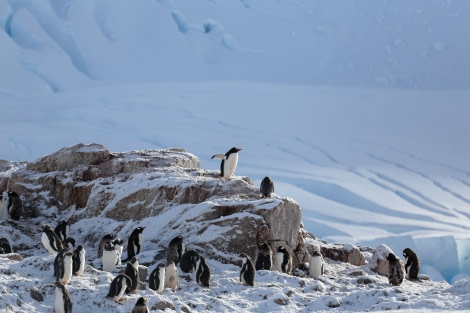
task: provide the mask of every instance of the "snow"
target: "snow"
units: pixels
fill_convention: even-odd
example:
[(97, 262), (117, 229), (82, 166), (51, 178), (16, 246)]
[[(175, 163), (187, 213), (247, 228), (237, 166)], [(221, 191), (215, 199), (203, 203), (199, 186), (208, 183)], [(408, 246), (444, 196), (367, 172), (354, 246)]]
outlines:
[[(437, 281), (434, 292), (408, 282), (400, 288), (385, 287), (385, 278), (371, 275), (373, 288), (361, 287), (350, 276), (341, 277), (347, 288), (334, 281), (332, 272), (322, 281), (265, 273), (260, 278), (258, 289), (247, 289), (237, 284), (238, 267), (209, 261), (217, 286), (205, 291), (189, 282), (174, 294), (155, 296), (147, 290), (141, 294), (166, 300), (196, 311), (210, 308), (216, 311), (292, 311), (329, 310), (324, 303), (349, 303), (350, 311), (420, 308), (443, 310), (465, 308), (468, 298), (470, 267), (469, 159), (470, 63), (466, 61), (470, 50), (465, 30), (470, 29), (470, 1), (350, 1), (341, 5), (327, 1), (202, 1), (145, 0), (134, 3), (105, 0), (66, 1), (46, 0), (0, 0), (0, 160), (30, 161), (77, 143), (100, 143), (114, 152), (179, 147), (199, 157), (203, 169), (217, 171), (220, 165), (209, 157), (239, 145), (242, 149), (235, 175), (250, 176), (257, 186), (265, 175), (274, 179), (276, 195), (293, 198), (301, 205), (304, 228), (326, 242), (376, 247), (384, 243), (398, 255), (407, 246), (415, 250), (421, 258), (422, 272)], [(72, 280), (71, 294), (90, 311), (94, 300), (81, 291), (95, 285), (98, 293), (103, 294), (112, 277), (88, 268), (83, 281)], [(45, 253), (18, 263), (1, 261), (2, 275), (23, 265), (48, 263)], [(53, 287), (43, 287), (46, 297), (39, 307), (23, 307), (28, 312), (49, 312), (53, 304)], [(41, 287), (50, 282), (49, 272), (26, 267)], [(96, 225), (73, 225), (78, 228), (116, 228), (112, 220), (99, 220)], [(285, 300), (289, 285), (293, 293), (286, 306), (271, 303), (276, 299)], [(37, 283), (27, 279), (20, 290), (28, 293)], [(119, 310), (129, 311), (136, 297), (131, 296)], [(148, 223), (163, 227), (165, 223), (156, 218)], [(48, 208), (47, 215), (57, 213), (57, 208)], [(103, 312), (116, 309), (109, 302)], [(325, 292), (331, 289), (339, 291), (332, 296)], [(197, 295), (189, 299), (185, 292)], [(11, 286), (11, 279), (1, 284)]]

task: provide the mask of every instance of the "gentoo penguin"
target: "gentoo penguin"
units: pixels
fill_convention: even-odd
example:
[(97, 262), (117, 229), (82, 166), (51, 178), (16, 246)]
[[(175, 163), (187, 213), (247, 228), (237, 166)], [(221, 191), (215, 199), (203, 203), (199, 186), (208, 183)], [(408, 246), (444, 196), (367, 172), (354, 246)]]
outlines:
[(197, 260), (197, 264), (196, 279), (197, 283), (203, 287), (208, 288), (210, 287), (210, 282), (211, 272), (210, 268), (207, 264), (205, 258), (202, 256), (200, 256), (198, 262)]
[(255, 266), (256, 266), (256, 270), (271, 270), (273, 262), (272, 257), (272, 251), (268, 244), (264, 241), (259, 247), (256, 261)]
[(105, 244), (104, 251), (103, 251), (101, 259), (102, 259), (102, 263), (103, 271), (106, 271), (112, 273), (114, 270), (117, 262), (117, 258), (118, 254), (116, 250), (114, 245), (109, 242)]
[(183, 272), (188, 273), (196, 272), (197, 268), (197, 262), (199, 259), (199, 254), (194, 250), (187, 250), (182, 256), (180, 262), (180, 267)]
[(75, 245), (76, 242), (74, 238), (70, 237), (67, 237), (63, 242), (63, 246), (66, 247), (71, 248), (69, 249), (74, 249)]
[(112, 243), (115, 247), (117, 254), (117, 261), (116, 265), (121, 265), (121, 260), (123, 249), (124, 244), (125, 240), (118, 238), (116, 238)]
[(240, 282), (245, 285), (254, 286), (255, 282), (255, 277), (256, 273), (255, 268), (251, 259), (247, 254), (243, 253), (238, 256), (242, 259), (242, 267), (240, 273)]
[(8, 200), (7, 211), (10, 218), (17, 221), (20, 219), (22, 207), (22, 202), (19, 196), (16, 192), (12, 191), (7, 192), (8, 196)]
[(103, 253), (104, 245), (105, 247), (106, 243), (111, 242), (115, 239), (115, 235), (113, 234), (105, 234), (107, 235), (103, 236), (99, 243), (98, 247), (97, 256), (99, 258), (101, 258)]
[(274, 191), (274, 184), (271, 178), (267, 176), (268, 177), (264, 177), (260, 185), (260, 193), (261, 193), (263, 197), (270, 197), (271, 195)]
[(73, 253), (68, 252), (63, 255), (63, 257), (58, 260), (57, 269), (57, 275), (56, 277), (58, 281), (65, 285), (69, 283), (72, 277), (73, 267), (73, 261), (72, 259)]
[(4, 219), (4, 214), (8, 201), (7, 194), (0, 193), (0, 219)]
[(292, 269), (292, 259), (291, 255), (287, 249), (283, 246), (279, 246), (276, 253), (274, 257), (274, 269), (277, 271), (285, 273), (290, 273)]
[(7, 254), (12, 252), (11, 246), (7, 238), (0, 238), (0, 254)]
[(68, 236), (70, 228), (70, 226), (67, 220), (60, 220), (58, 224), (54, 230), (54, 231), (59, 237), (62, 241), (63, 242)]
[(85, 266), (86, 260), (86, 252), (83, 246), (84, 245), (78, 245), (76, 250), (74, 251), (72, 259), (73, 261), (73, 274), (77, 276), (81, 276), (83, 274)]
[(43, 231), (41, 236), (41, 240), (45, 248), (46, 248), (50, 255), (56, 256), (58, 252), (62, 250), (63, 249), (63, 245), (61, 240), (60, 239), (49, 224), (47, 224), (43, 226)]
[(221, 173), (221, 177), (223, 177), (228, 180), (230, 180), (230, 178), (233, 174), (235, 171), (237, 165), (238, 159), (238, 152), (242, 150), (242, 148), (234, 147), (232, 147), (225, 155), (219, 154), (214, 155), (210, 158), (212, 159), (217, 158), (222, 160), (221, 163), (220, 169)]
[(140, 282), (139, 269), (139, 264), (137, 258), (134, 256), (129, 262), (128, 260), (124, 274), (128, 276), (131, 280), (131, 285), (126, 289), (126, 293), (136, 293), (136, 291), (138, 287)]
[(127, 287), (132, 285), (131, 279), (126, 275), (124, 274), (118, 274), (113, 280), (110, 285), (110, 288), (108, 294), (105, 298), (112, 299), (116, 302), (120, 303)]
[(405, 259), (405, 265), (406, 279), (411, 280), (418, 280), (418, 275), (420, 268), (420, 261), (417, 255), (412, 249), (408, 248), (407, 248), (403, 250), (403, 255)]
[(131, 312), (132, 313), (149, 313), (149, 310), (147, 306), (147, 299), (143, 297), (140, 297), (137, 301), (134, 307)]
[(156, 268), (152, 271), (149, 277), (149, 288), (160, 294), (161, 294), (164, 288), (166, 267), (164, 263), (159, 263)]
[(58, 273), (58, 265), (59, 263), (66, 253), (70, 252), (71, 249), (67, 247), (65, 247), (60, 251), (58, 252), (54, 259), (53, 267), (54, 273), (53, 271), (53, 276), (57, 278), (57, 281), (58, 279), (57, 277)]
[(70, 294), (66, 287), (61, 282), (57, 282), (54, 284), (56, 287), (55, 310), (55, 313), (72, 313), (73, 302)]
[(167, 267), (165, 273), (165, 287), (171, 288), (174, 292), (177, 289), (179, 282), (178, 270), (175, 264), (175, 262), (171, 262)]
[(178, 265), (184, 253), (185, 247), (183, 241), (182, 235), (178, 235), (178, 236), (172, 239), (169, 244), (167, 248), (167, 264), (174, 262), (176, 266), (177, 265)]
[(321, 254), (317, 251), (315, 250), (309, 258), (309, 276), (313, 278), (317, 278), (322, 275), (324, 274), (324, 267), (323, 258)]
[(399, 285), (403, 282), (404, 278), (404, 271), (403, 266), (400, 260), (393, 253), (389, 253), (387, 257), (387, 259), (389, 263), (389, 271), (388, 275), (389, 283), (392, 285), (398, 286)]
[(127, 260), (131, 260), (134, 256), (138, 255), (142, 250), (143, 252), (144, 238), (143, 232), (145, 228), (146, 227), (138, 227), (133, 230), (133, 231), (129, 237), (127, 250), (128, 254)]

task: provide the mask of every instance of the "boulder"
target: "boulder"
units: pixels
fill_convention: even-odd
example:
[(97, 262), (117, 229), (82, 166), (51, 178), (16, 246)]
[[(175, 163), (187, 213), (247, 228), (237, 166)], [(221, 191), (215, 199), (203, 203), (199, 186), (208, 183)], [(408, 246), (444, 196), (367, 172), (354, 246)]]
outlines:
[(374, 253), (371, 258), (368, 265), (371, 270), (376, 273), (384, 276), (388, 276), (389, 268), (389, 264), (387, 260), (387, 257), (389, 253), (393, 253), (393, 252), (387, 245), (383, 244), (381, 244), (376, 248)]
[(366, 264), (365, 257), (357, 246), (350, 244), (322, 244), (320, 248), (321, 254), (325, 257), (336, 261), (347, 262), (353, 265), (361, 266)]

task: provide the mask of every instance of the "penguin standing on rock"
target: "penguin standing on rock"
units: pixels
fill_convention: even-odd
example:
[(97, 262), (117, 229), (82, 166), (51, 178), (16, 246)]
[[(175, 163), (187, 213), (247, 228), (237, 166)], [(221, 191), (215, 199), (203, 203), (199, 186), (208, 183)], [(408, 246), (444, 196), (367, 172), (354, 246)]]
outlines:
[(274, 269), (280, 272), (289, 274), (291, 272), (292, 268), (292, 257), (288, 250), (283, 246), (279, 246), (277, 250), (277, 252), (274, 258)]
[(65, 285), (69, 283), (72, 277), (73, 267), (73, 261), (72, 259), (73, 253), (68, 252), (63, 255), (63, 257), (58, 260), (57, 269), (57, 275), (56, 277), (58, 281)]
[(102, 255), (102, 265), (103, 271), (106, 271), (111, 273), (114, 271), (117, 261), (117, 252), (113, 244), (109, 242), (105, 245)]
[(184, 254), (185, 248), (183, 241), (183, 237), (179, 234), (178, 236), (172, 239), (169, 244), (167, 248), (167, 264), (171, 264), (173, 262), (177, 265), (178, 265), (181, 259), (183, 254)]
[(84, 245), (78, 245), (76, 250), (74, 251), (72, 259), (73, 261), (73, 274), (77, 276), (81, 276), (83, 274), (85, 266), (86, 260), (86, 252), (83, 246)]
[(389, 283), (392, 285), (398, 286), (399, 285), (403, 282), (404, 278), (404, 271), (403, 266), (400, 260), (393, 253), (389, 253), (387, 257), (387, 259), (389, 263), (389, 271), (388, 275)]
[(136, 256), (141, 252), (143, 251), (144, 239), (143, 230), (144, 232), (145, 227), (138, 227), (133, 230), (133, 231), (129, 237), (127, 250), (128, 254), (127, 260), (131, 260), (134, 256)]
[(174, 262), (171, 262), (167, 267), (165, 273), (165, 287), (167, 287), (173, 290), (174, 291), (177, 289), (179, 282), (178, 270)]
[(198, 261), (197, 260), (197, 264), (196, 279), (197, 283), (203, 287), (208, 288), (210, 287), (210, 282), (211, 272), (210, 268), (207, 264), (205, 258), (201, 255)]
[(309, 258), (309, 276), (313, 278), (317, 278), (320, 276), (324, 274), (324, 267), (323, 258), (321, 254), (317, 251), (315, 250)]
[(152, 291), (153, 290), (159, 294), (161, 294), (164, 288), (165, 283), (166, 271), (166, 267), (164, 263), (159, 263), (156, 268), (152, 271), (149, 277), (149, 287)]
[(105, 234), (107, 235), (103, 236), (99, 243), (97, 253), (97, 258), (101, 258), (103, 254), (104, 246), (105, 248), (106, 243), (111, 242), (115, 239), (115, 235), (113, 234)]
[(418, 275), (420, 268), (420, 261), (417, 255), (412, 249), (408, 248), (407, 248), (403, 250), (403, 255), (405, 259), (405, 265), (406, 279), (411, 280), (420, 280), (418, 279)]
[(256, 261), (255, 266), (256, 264), (256, 270), (271, 270), (273, 261), (272, 260), (272, 251), (268, 244), (264, 241), (259, 247)]
[(63, 249), (63, 245), (61, 240), (60, 239), (49, 224), (47, 224), (43, 226), (43, 231), (41, 236), (41, 240), (45, 248), (46, 248), (50, 255), (56, 256), (58, 252), (62, 250)]
[(61, 282), (57, 282), (54, 284), (56, 287), (55, 310), (55, 313), (72, 313), (73, 302), (70, 294), (66, 287)]
[(210, 158), (212, 159), (216, 159), (214, 158), (221, 159), (221, 161), (222, 159), (220, 168), (221, 174), (220, 176), (228, 180), (230, 180), (231, 177), (235, 171), (238, 161), (238, 152), (242, 150), (242, 148), (234, 147), (232, 147), (225, 155), (219, 154), (214, 155)]
[(197, 270), (197, 262), (199, 259), (199, 254), (194, 250), (187, 250), (182, 256), (180, 262), (180, 267), (183, 272), (188, 273), (196, 272)]
[(132, 281), (131, 280), (127, 275), (123, 274), (120, 274), (114, 278), (110, 285), (109, 291), (106, 297), (106, 298), (111, 299), (113, 299), (115, 302), (120, 303), (125, 292), (127, 287), (132, 285)]
[(67, 237), (68, 237), (70, 229), (70, 226), (67, 220), (60, 220), (58, 224), (54, 230), (54, 231), (59, 237), (62, 241), (63, 243)]
[(149, 310), (147, 306), (147, 299), (143, 297), (140, 297), (137, 301), (134, 307), (131, 312), (132, 313), (149, 313)]
[(256, 273), (255, 268), (251, 259), (247, 254), (243, 253), (238, 256), (242, 259), (242, 267), (240, 273), (240, 282), (245, 285), (254, 286), (255, 282), (255, 277)]
[(268, 177), (264, 177), (260, 185), (260, 193), (261, 193), (263, 197), (271, 197), (271, 195), (274, 191), (274, 183), (272, 179), (271, 178), (267, 176)]
[(135, 256), (127, 263), (126, 268), (124, 274), (128, 276), (131, 280), (131, 285), (126, 288), (126, 293), (136, 293), (136, 291), (140, 282), (139, 269), (138, 271), (139, 265), (137, 258)]

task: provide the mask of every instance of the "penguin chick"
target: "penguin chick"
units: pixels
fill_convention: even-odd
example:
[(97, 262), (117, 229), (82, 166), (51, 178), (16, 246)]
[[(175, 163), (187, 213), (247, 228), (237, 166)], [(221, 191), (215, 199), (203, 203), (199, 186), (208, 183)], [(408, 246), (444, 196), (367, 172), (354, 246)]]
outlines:
[(407, 248), (403, 250), (403, 255), (405, 259), (405, 265), (406, 279), (411, 280), (420, 280), (418, 279), (418, 275), (420, 268), (420, 261), (417, 254), (411, 249)]
[(275, 255), (274, 260), (274, 269), (280, 272), (289, 274), (291, 272), (292, 268), (292, 257), (288, 250), (283, 246), (279, 246)]
[(167, 264), (171, 264), (173, 262), (177, 265), (178, 265), (184, 253), (185, 247), (183, 241), (183, 236), (179, 235), (177, 236), (171, 240), (167, 248)]
[(83, 274), (86, 262), (86, 252), (83, 246), (84, 245), (78, 245), (76, 250), (74, 251), (72, 259), (73, 261), (73, 274), (77, 276), (81, 276)]
[(263, 197), (271, 197), (271, 195), (274, 191), (274, 183), (272, 179), (271, 178), (267, 176), (268, 177), (264, 177), (260, 185), (260, 193), (261, 193)]
[(145, 227), (138, 227), (133, 230), (133, 231), (129, 237), (127, 250), (128, 254), (127, 260), (133, 259), (131, 258), (135, 256), (136, 256), (141, 252), (143, 251), (144, 239), (143, 230), (144, 232)]
[(114, 271), (117, 261), (117, 252), (113, 244), (109, 242), (105, 245), (102, 255), (102, 263), (103, 271), (106, 271), (111, 273)]
[(55, 313), (72, 313), (73, 303), (71, 296), (69, 292), (65, 286), (61, 282), (57, 282), (54, 284), (56, 288), (55, 309)]
[(134, 307), (131, 312), (132, 313), (149, 313), (149, 310), (147, 306), (147, 299), (143, 297), (140, 297), (137, 301)]
[(322, 275), (324, 274), (324, 264), (322, 255), (317, 251), (315, 250), (309, 258), (309, 276), (313, 278), (317, 278)]
[(139, 269), (138, 271), (139, 266), (139, 262), (135, 256), (129, 261), (128, 260), (124, 274), (128, 276), (131, 280), (131, 285), (126, 289), (126, 293), (135, 293), (138, 288), (140, 282)]
[(97, 256), (97, 258), (101, 258), (103, 253), (104, 248), (106, 244), (106, 243), (111, 242), (115, 239), (115, 235), (113, 234), (105, 234), (101, 239), (98, 245)]
[(254, 286), (255, 282), (255, 277), (256, 273), (255, 268), (251, 259), (247, 254), (243, 253), (238, 256), (242, 259), (242, 265), (240, 273), (240, 281), (243, 285)]
[(231, 177), (235, 171), (238, 161), (238, 152), (242, 150), (242, 148), (234, 147), (232, 147), (225, 155), (219, 154), (214, 155), (210, 158), (213, 159), (217, 158), (222, 160), (220, 165), (221, 177), (226, 178), (224, 179), (230, 180)]
[(264, 241), (259, 247), (256, 261), (255, 266), (256, 264), (256, 270), (271, 270), (273, 262), (272, 257), (273, 256), (272, 251), (268, 244)]
[(171, 262), (167, 267), (165, 273), (165, 287), (171, 288), (174, 292), (177, 289), (179, 282), (178, 270), (174, 262)]
[(152, 271), (149, 277), (149, 287), (152, 291), (153, 290), (159, 294), (161, 294), (164, 288), (165, 284), (166, 271), (166, 267), (164, 263), (159, 263), (156, 268)]
[(389, 263), (389, 271), (388, 275), (389, 283), (392, 285), (398, 286), (399, 285), (403, 282), (404, 278), (404, 271), (403, 266), (401, 262), (393, 253), (389, 253), (387, 257), (387, 259)]
[(196, 272), (197, 268), (197, 262), (199, 259), (199, 254), (194, 250), (187, 250), (182, 256), (180, 262), (180, 267), (183, 272), (188, 273)]
[(122, 263), (121, 258), (122, 260), (123, 245), (124, 247), (125, 240), (118, 238), (116, 238), (112, 243), (115, 247), (115, 249), (117, 253), (117, 261), (116, 265), (121, 265)]

